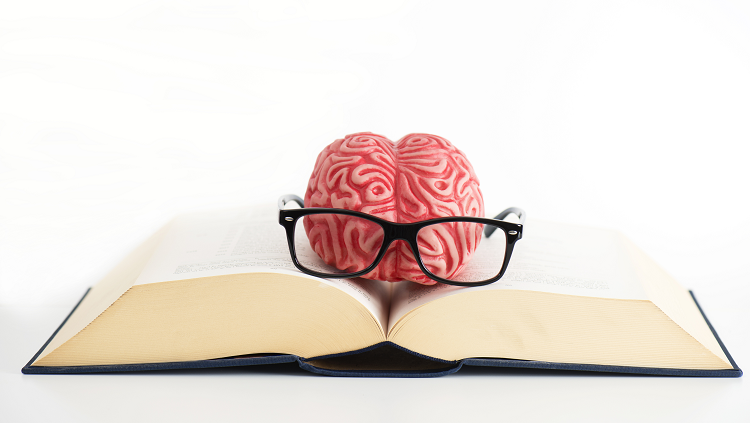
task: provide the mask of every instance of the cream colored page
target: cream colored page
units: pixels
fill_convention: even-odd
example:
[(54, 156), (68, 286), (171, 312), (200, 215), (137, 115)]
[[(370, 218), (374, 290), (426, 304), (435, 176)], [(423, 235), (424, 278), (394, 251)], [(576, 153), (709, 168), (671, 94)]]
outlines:
[(121, 295), (131, 288), (139, 273), (168, 230), (167, 224), (134, 250), (113, 269), (86, 294), (84, 298), (50, 342), (40, 354), (35, 363), (46, 356), (76, 335), (87, 326), (118, 299)]
[(642, 300), (647, 298), (645, 291), (638, 281), (636, 271), (627, 252), (626, 239), (617, 231), (541, 221), (532, 221), (524, 227), (524, 238), (518, 241), (505, 276), (499, 281), (503, 287), (508, 288), (573, 295), (605, 298)]
[(281, 269), (294, 269), (289, 257), (284, 230), (275, 220), (273, 206), (262, 206), (196, 213), (180, 216), (174, 220), (171, 228), (136, 281), (136, 285), (230, 274)]
[[(291, 260), (285, 230), (278, 222), (278, 209), (276, 205), (269, 205), (196, 213), (178, 217), (148, 262), (135, 283), (137, 285), (241, 273), (272, 272), (308, 278), (344, 291), (364, 305), (376, 319), (381, 328), (387, 327), (390, 288), (386, 282), (352, 279), (323, 279), (307, 275), (296, 269)], [(309, 248), (298, 247), (298, 255), (317, 258), (316, 253)]]
[[(422, 305), (440, 298), (458, 293), (479, 290), (524, 290), (592, 297), (622, 299), (648, 299), (629, 259), (623, 237), (616, 231), (531, 220), (525, 224), (523, 238), (517, 242), (509, 266), (503, 278), (492, 284), (479, 287), (458, 287), (441, 284), (423, 286), (412, 283), (400, 283), (394, 289), (389, 322), (389, 330), (408, 312)], [(492, 257), (473, 257), (470, 266), (492, 266)]]
[(625, 242), (628, 248), (642, 284), (652, 302), (670, 318), (714, 354), (728, 364), (730, 363), (709, 327), (689, 292), (675, 280), (655, 262), (636, 246), (628, 241)]

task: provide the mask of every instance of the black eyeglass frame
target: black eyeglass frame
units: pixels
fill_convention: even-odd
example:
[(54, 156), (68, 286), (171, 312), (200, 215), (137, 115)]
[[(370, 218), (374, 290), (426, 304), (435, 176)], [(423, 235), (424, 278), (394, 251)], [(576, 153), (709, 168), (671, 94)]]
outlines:
[[(382, 259), (391, 243), (397, 240), (403, 240), (409, 245), (421, 271), (431, 279), (441, 283), (457, 286), (481, 286), (490, 284), (502, 278), (507, 268), (516, 242), (522, 238), (525, 213), (522, 209), (511, 207), (498, 214), (494, 219), (463, 216), (436, 218), (412, 223), (394, 223), (362, 212), (333, 208), (304, 208), (304, 201), (296, 195), (286, 195), (279, 198), (278, 202), (279, 212), (279, 224), (285, 228), (289, 248), (294, 265), (301, 271), (307, 274), (325, 278), (351, 278), (364, 275), (375, 269)], [(359, 217), (380, 225), (383, 230), (384, 238), (379, 251), (373, 263), (365, 269), (356, 272), (341, 274), (322, 273), (304, 267), (297, 258), (294, 243), (294, 237), (297, 220), (307, 215), (332, 213)], [(477, 282), (461, 282), (453, 281), (436, 276), (429, 271), (422, 261), (417, 242), (417, 234), (423, 227), (444, 222), (468, 222), (485, 224), (484, 234), (487, 238), (498, 228), (502, 229), (506, 236), (506, 247), (503, 265), (499, 273), (492, 278)], [(520, 220), (520, 224), (500, 220), (511, 214), (516, 214)], [(290, 202), (296, 202), (301, 209), (283, 209)]]

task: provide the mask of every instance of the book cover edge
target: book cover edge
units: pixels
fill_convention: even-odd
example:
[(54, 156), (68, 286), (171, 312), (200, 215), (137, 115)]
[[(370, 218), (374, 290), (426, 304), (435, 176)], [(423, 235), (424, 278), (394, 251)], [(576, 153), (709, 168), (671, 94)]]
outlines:
[(51, 342), (67, 322), (89, 293), (92, 289), (90, 286), (84, 293), (80, 300), (76, 304), (70, 312), (49, 338), (29, 361), (22, 369), (22, 373), (28, 373), (34, 367), (40, 367), (38, 366), (32, 366), (32, 364), (41, 354), (44, 350)]

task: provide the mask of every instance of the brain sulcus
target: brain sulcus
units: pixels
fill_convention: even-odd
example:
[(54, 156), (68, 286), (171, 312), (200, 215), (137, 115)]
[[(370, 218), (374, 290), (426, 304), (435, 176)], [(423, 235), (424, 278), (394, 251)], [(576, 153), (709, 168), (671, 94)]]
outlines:
[[(465, 155), (444, 138), (427, 134), (410, 134), (394, 143), (385, 137), (370, 133), (356, 133), (335, 141), (319, 153), (304, 199), (306, 207), (338, 208), (362, 212), (393, 222), (408, 223), (446, 216), (484, 216), (484, 207), (478, 179)], [(383, 233), (379, 226), (357, 218), (321, 216), (309, 216), (303, 224), (313, 250), (328, 264), (351, 272), (362, 270), (372, 263), (382, 243)], [(481, 229), (477, 226), (454, 225), (422, 230), (418, 233), (419, 251), (423, 262), (434, 275), (448, 278), (459, 272), (469, 261), (481, 238)], [(399, 240), (390, 245), (379, 265), (363, 277), (388, 281), (407, 280), (424, 284), (436, 283), (421, 271), (408, 244)]]

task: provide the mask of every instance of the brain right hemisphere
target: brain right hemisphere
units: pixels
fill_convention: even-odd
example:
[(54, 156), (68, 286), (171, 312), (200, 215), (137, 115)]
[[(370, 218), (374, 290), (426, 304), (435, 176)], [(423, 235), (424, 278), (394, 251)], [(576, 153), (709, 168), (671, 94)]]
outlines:
[[(324, 149), (318, 157), (304, 199), (306, 207), (338, 208), (363, 212), (392, 222), (407, 223), (448, 216), (484, 216), (483, 201), (477, 177), (465, 155), (444, 138), (426, 134), (411, 134), (394, 143), (382, 136), (370, 133), (356, 133), (335, 141)], [(349, 272), (361, 270), (371, 264), (382, 242), (383, 233), (379, 225), (370, 224), (362, 220), (343, 216), (335, 218), (309, 215), (304, 221), (305, 229), (313, 249), (328, 264)], [(441, 277), (449, 278), (458, 273), (470, 259), (481, 238), (481, 227), (456, 224), (419, 232), (419, 241), (422, 260), (431, 272)], [(389, 281), (408, 280), (424, 284), (436, 283), (421, 272), (408, 243), (397, 241), (391, 244), (379, 265), (363, 277)]]

